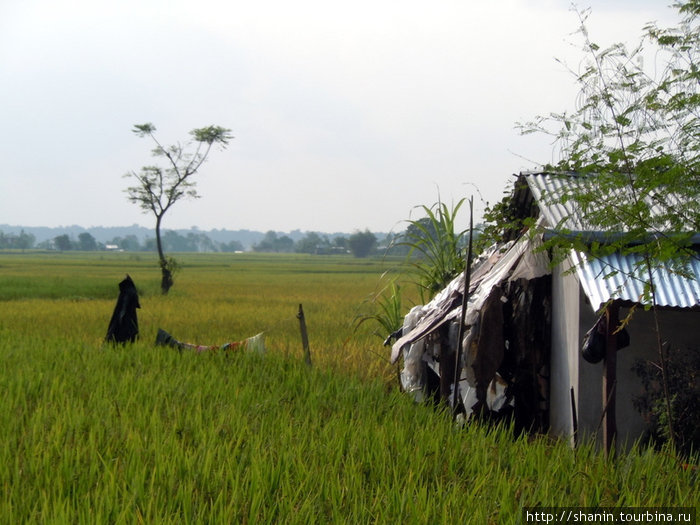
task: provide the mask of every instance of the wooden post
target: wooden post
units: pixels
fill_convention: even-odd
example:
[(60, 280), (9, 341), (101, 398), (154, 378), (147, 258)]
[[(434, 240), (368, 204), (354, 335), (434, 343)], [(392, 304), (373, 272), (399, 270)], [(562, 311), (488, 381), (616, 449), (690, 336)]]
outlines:
[(304, 354), (304, 359), (307, 365), (311, 367), (311, 359), (307, 332), (304, 314), (302, 304), (299, 304), (299, 307), (297, 317), (299, 319), (301, 335), (302, 343)]
[(617, 336), (616, 332), (619, 322), (619, 307), (617, 303), (613, 302), (608, 307), (606, 311), (607, 328), (606, 331), (606, 351), (603, 382), (603, 402), (604, 418), (603, 433), (604, 451), (608, 455), (615, 450), (617, 428), (616, 427), (616, 368), (617, 346)]
[(573, 385), (570, 389), (570, 396), (572, 416), (573, 441), (574, 448), (578, 446), (578, 422), (576, 404), (574, 388)]
[(464, 281), (464, 287), (458, 331), (458, 338), (457, 347), (455, 351), (455, 358), (453, 374), (453, 397), (452, 401), (453, 409), (453, 418), (456, 418), (459, 399), (458, 395), (459, 383), (462, 365), (461, 361), (464, 350), (463, 347), (464, 327), (469, 298), (470, 298), (472, 245), (473, 237), (473, 197), (469, 199), (470, 213), (469, 239), (467, 255), (465, 260)]

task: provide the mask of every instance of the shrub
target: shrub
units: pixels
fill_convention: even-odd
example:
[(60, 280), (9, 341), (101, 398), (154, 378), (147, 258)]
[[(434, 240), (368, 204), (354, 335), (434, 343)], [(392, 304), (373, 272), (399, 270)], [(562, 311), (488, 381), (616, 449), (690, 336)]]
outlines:
[[(679, 451), (687, 455), (700, 450), (700, 413), (697, 409), (700, 399), (700, 385), (698, 378), (700, 367), (700, 346), (683, 350), (676, 348), (667, 349), (666, 369), (673, 419), (674, 436)], [(667, 415), (666, 402), (662, 386), (662, 375), (661, 366), (657, 363), (638, 359), (632, 368), (640, 377), (645, 392), (633, 400), (634, 405), (649, 425), (649, 439), (657, 444), (664, 443), (670, 439)]]

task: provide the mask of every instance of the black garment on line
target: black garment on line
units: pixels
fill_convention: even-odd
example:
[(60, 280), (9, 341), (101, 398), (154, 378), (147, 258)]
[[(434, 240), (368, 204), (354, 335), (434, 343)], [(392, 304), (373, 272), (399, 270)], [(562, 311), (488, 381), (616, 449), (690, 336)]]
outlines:
[(126, 278), (118, 284), (120, 292), (107, 332), (105, 341), (118, 343), (135, 342), (138, 335), (138, 323), (136, 309), (140, 307), (137, 290), (134, 283), (128, 274)]

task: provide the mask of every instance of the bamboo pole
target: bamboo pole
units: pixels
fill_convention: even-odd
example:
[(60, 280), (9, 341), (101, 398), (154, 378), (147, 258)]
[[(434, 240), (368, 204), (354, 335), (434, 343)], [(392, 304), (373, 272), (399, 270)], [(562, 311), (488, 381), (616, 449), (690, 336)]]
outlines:
[(467, 307), (470, 295), (471, 267), (473, 230), (473, 197), (469, 199), (470, 213), (469, 236), (468, 249), (465, 263), (464, 280), (464, 289), (458, 334), (458, 340), (457, 349), (455, 355), (455, 364), (453, 384), (453, 397), (452, 401), (453, 413), (453, 417), (456, 417), (458, 404), (458, 389), (460, 376), (461, 362), (461, 357), (463, 350), (464, 324), (466, 317)]

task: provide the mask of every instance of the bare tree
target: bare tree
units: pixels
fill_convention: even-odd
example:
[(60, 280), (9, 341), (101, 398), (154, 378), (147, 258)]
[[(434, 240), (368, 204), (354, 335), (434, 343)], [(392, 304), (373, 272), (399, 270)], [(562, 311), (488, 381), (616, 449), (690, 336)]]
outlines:
[[(165, 147), (158, 141), (155, 135), (156, 128), (152, 123), (134, 125), (132, 131), (140, 137), (150, 137), (156, 145), (152, 152), (153, 156), (164, 159), (165, 167), (155, 165), (143, 166), (139, 172), (131, 171), (124, 176), (135, 179), (136, 184), (125, 189), (130, 201), (137, 204), (147, 213), (152, 213), (156, 220), (155, 230), (159, 264), (162, 272), (161, 291), (166, 295), (173, 284), (173, 272), (175, 268), (174, 258), (166, 258), (163, 249), (160, 230), (164, 214), (182, 197), (199, 198), (193, 178), (206, 159), (213, 145), (217, 144), (224, 150), (232, 138), (231, 130), (218, 126), (210, 126), (194, 129), (190, 133), (192, 140), (184, 145), (179, 143)], [(187, 151), (194, 146), (194, 151)]]

